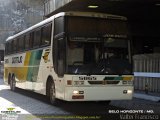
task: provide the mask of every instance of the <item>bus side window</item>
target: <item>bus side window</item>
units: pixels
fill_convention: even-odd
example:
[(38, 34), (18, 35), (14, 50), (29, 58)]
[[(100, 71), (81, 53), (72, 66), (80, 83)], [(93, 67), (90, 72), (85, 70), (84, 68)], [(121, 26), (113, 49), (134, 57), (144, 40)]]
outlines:
[(14, 43), (13, 39), (10, 44), (10, 53), (14, 53), (13, 48), (13, 41)]
[(54, 40), (53, 45), (53, 61), (55, 72), (59, 75), (57, 76), (62, 77), (64, 74), (65, 67), (65, 63), (64, 61), (66, 56), (65, 55), (65, 41), (64, 37), (65, 39), (64, 34), (65, 31), (64, 26), (64, 17), (59, 17), (55, 19), (54, 24), (55, 24), (54, 27), (54, 38), (53, 42)]
[(34, 48), (39, 47), (41, 39), (41, 29), (37, 29), (37, 31), (36, 29), (33, 36), (34, 36), (33, 42), (33, 46)]
[(17, 46), (18, 48), (17, 43), (18, 39), (15, 39), (11, 42), (12, 46), (12, 53), (16, 53), (17, 51)]
[(8, 42), (8, 47), (7, 45), (8, 49), (8, 54), (12, 53), (11, 52), (11, 42)]
[(18, 49), (19, 51), (23, 51), (24, 49), (24, 36), (23, 36), (19, 38), (19, 44), (17, 45), (19, 45)]
[(42, 37), (41, 46), (45, 46), (50, 44), (51, 42), (51, 31), (52, 25), (50, 24), (47, 25), (42, 28)]
[(32, 48), (32, 42), (31, 37), (31, 33), (28, 33), (26, 34), (24, 40), (25, 38), (25, 49), (27, 50)]
[(30, 34), (29, 45), (30, 49), (34, 48), (33, 47), (34, 37), (34, 32), (31, 32)]
[(8, 55), (8, 49), (9, 45), (8, 47), (8, 41), (5, 45), (5, 54)]

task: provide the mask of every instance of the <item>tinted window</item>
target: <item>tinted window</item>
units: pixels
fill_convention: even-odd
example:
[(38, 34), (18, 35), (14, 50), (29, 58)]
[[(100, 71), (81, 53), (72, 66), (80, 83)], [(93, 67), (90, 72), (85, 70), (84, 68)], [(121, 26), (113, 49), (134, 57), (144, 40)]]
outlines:
[(13, 53), (13, 39), (10, 44), (10, 53)]
[(19, 39), (19, 43), (18, 50), (20, 51), (24, 50), (24, 37), (20, 37)]
[(8, 54), (12, 53), (11, 52), (11, 42), (8, 42)]
[(8, 41), (5, 45), (5, 53), (7, 56), (8, 52)]
[(41, 35), (41, 29), (39, 29), (34, 32), (33, 46), (34, 47), (38, 47), (40, 45)]
[(63, 32), (64, 32), (64, 17), (59, 17), (55, 19), (55, 33), (53, 34), (57, 35)]
[(93, 35), (97, 36), (102, 35), (106, 37), (112, 36), (116, 36), (121, 37), (128, 35), (128, 32), (127, 25), (126, 21), (120, 20), (110, 19), (106, 19), (94, 18), (96, 19), (85, 17), (68, 17), (67, 21), (67, 25), (68, 31), (71, 35), (84, 35), (89, 36)]
[(12, 43), (12, 51), (10, 52), (15, 53), (17, 51), (17, 47), (18, 47), (17, 43), (18, 39), (14, 39), (11, 43)]
[(42, 28), (42, 39), (41, 44), (42, 46), (49, 45), (51, 41), (51, 31), (52, 25), (50, 24), (47, 25)]
[(25, 49), (31, 49), (32, 47), (32, 39), (33, 37), (31, 33), (27, 33), (25, 36)]

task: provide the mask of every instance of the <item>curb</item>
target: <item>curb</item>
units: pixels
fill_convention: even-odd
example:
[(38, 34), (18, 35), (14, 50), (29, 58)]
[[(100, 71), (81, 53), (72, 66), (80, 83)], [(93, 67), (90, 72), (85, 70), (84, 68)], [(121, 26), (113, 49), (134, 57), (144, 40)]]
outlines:
[(133, 97), (137, 98), (142, 99), (148, 100), (156, 102), (160, 102), (160, 97), (154, 96), (143, 94), (138, 93), (134, 93)]

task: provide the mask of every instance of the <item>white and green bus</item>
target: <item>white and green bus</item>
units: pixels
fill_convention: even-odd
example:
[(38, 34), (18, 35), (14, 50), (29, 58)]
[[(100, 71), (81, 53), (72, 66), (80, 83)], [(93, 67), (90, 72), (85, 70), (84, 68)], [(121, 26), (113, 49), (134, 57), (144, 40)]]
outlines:
[(97, 101), (120, 100), (132, 99), (133, 91), (133, 77), (131, 63), (131, 55), (129, 34), (127, 26), (127, 21), (126, 17), (107, 14), (87, 12), (61, 12), (31, 27), (8, 38), (5, 45), (5, 55), (4, 62), (5, 60), (4, 79), (5, 83), (10, 85), (11, 90), (15, 90), (16, 87), (36, 92), (45, 95), (50, 98), (50, 101), (53, 105), (59, 99), (67, 101)]

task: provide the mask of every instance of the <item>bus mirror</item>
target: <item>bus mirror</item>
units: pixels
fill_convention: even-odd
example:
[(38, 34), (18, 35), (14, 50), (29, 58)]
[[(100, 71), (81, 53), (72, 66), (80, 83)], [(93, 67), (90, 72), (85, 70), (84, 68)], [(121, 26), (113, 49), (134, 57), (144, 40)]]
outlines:
[(64, 66), (63, 62), (64, 64), (63, 60), (58, 60), (58, 75), (59, 77), (63, 77), (64, 73)]

